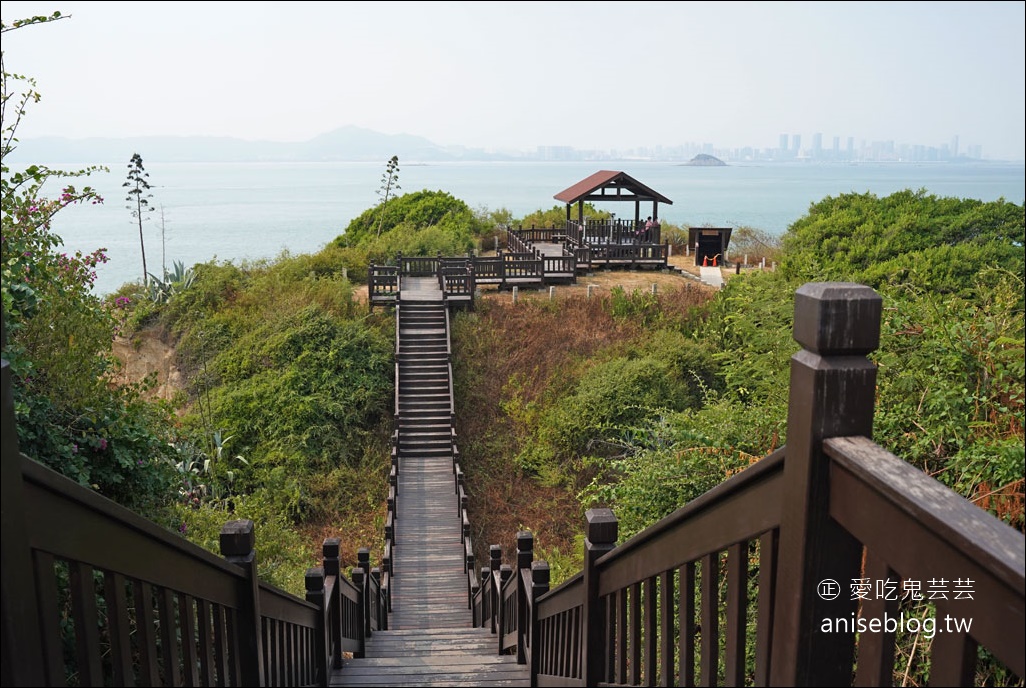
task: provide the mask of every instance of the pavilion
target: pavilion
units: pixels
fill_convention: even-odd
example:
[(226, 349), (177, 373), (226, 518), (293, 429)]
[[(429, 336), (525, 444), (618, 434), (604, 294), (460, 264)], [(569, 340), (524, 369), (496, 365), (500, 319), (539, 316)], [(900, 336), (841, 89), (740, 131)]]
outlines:
[(566, 221), (572, 220), (572, 205), (577, 204), (577, 222), (584, 223), (584, 206), (586, 202), (634, 202), (634, 225), (638, 226), (642, 220), (642, 203), (652, 202), (651, 218), (658, 221), (658, 207), (660, 202), (672, 206), (672, 201), (638, 181), (624, 172), (603, 170), (595, 173), (554, 196), (556, 200), (566, 204)]

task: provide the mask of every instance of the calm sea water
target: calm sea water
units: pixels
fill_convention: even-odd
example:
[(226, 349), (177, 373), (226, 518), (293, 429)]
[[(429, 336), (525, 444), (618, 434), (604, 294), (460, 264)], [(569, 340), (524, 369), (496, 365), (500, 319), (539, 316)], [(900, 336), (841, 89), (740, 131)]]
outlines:
[[(621, 170), (673, 201), (673, 206), (660, 205), (660, 218), (678, 225), (750, 226), (778, 235), (822, 198), (853, 192), (884, 196), (903, 189), (924, 190), (935, 195), (1023, 203), (1026, 196), (1026, 169), (1022, 163), (813, 165), (809, 164), (737, 164), (724, 167), (690, 167), (672, 163), (620, 162), (572, 163), (479, 163), (399, 164), (400, 194), (425, 189), (446, 191), (476, 209), (508, 209), (515, 218), (558, 205), (553, 196), (599, 170)], [(236, 262), (273, 258), (283, 251), (299, 254), (317, 251), (344, 231), (350, 220), (377, 203), (384, 163), (154, 163), (147, 164), (154, 211), (144, 225), (148, 271), (159, 275), (163, 259), (170, 269), (175, 260), (190, 265), (211, 260)], [(125, 204), (126, 163), (109, 164), (111, 172), (92, 175), (87, 181), (105, 197), (104, 205), (71, 207), (56, 216), (53, 227), (69, 251), (106, 248), (111, 261), (99, 268), (96, 291), (103, 295), (142, 277), (138, 228)], [(597, 206), (625, 218), (634, 215), (630, 202)], [(642, 204), (642, 215), (649, 214), (650, 205)], [(166, 258), (162, 258), (162, 224)]]

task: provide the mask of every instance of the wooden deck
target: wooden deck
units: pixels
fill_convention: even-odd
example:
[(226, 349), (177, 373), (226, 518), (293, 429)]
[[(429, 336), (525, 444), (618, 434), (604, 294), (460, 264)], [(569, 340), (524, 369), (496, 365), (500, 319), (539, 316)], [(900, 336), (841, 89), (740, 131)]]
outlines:
[(431, 276), (421, 277), (411, 276), (402, 276), (401, 281), (400, 302), (443, 302), (443, 295), (438, 285), (437, 277)]
[(443, 296), (434, 278), (404, 277), (400, 294), (398, 337), (399, 380), (397, 386), (399, 466), (395, 526), (397, 543), (393, 552), (392, 609), (387, 630), (374, 632), (367, 640), (364, 657), (346, 660), (343, 668), (332, 675), (331, 686), (530, 686), (528, 666), (517, 664), (515, 655), (498, 655), (498, 638), (487, 628), (475, 628), (469, 606), (460, 507), (454, 487), (447, 321)]

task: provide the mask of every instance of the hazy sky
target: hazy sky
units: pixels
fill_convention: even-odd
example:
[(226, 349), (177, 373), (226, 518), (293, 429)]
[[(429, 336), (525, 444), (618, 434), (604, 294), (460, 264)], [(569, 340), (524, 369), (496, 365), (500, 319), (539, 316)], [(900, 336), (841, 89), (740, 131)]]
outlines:
[(780, 134), (801, 134), (805, 147), (819, 131), (825, 144), (883, 140), (940, 147), (957, 135), (961, 152), (978, 143), (985, 157), (1024, 160), (1025, 3), (1021, 2), (122, 2), (6, 2), (1, 3), (4, 22), (59, 10), (72, 18), (6, 33), (3, 40), (5, 70), (34, 77), (44, 100), (33, 106), (19, 131), (20, 138), (48, 135), (68, 136), (212, 135), (275, 141), (302, 141), (344, 125), (423, 136), (438, 144), (529, 151), (542, 144), (605, 149), (706, 142), (721, 146), (777, 147)]

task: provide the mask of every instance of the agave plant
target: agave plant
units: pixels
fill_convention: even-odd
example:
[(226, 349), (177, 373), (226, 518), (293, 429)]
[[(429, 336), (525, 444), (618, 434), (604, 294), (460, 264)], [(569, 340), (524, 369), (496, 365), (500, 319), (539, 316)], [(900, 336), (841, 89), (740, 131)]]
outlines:
[(157, 303), (165, 303), (176, 294), (186, 290), (192, 286), (195, 276), (193, 269), (186, 269), (182, 261), (174, 261), (172, 272), (165, 270), (163, 280), (150, 273), (148, 285), (151, 299)]

